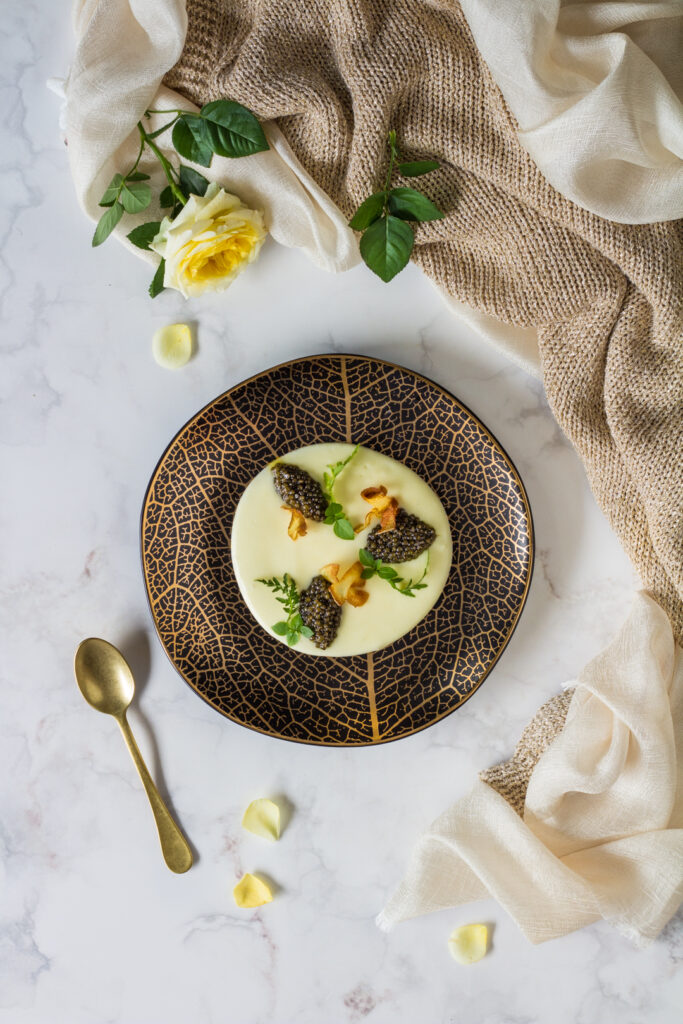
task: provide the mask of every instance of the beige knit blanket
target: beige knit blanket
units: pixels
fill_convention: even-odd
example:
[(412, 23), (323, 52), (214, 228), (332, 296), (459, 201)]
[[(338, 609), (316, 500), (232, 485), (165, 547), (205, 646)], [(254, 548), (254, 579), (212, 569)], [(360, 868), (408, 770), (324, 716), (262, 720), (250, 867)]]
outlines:
[(395, 128), (405, 158), (437, 157), (443, 165), (420, 185), (447, 215), (444, 220), (418, 226), (413, 260), (452, 296), (509, 324), (537, 327), (547, 396), (557, 420), (583, 458), (594, 493), (635, 564), (644, 583), (670, 617), (679, 641), (683, 632), (683, 221), (634, 226), (608, 222), (572, 204), (547, 183), (517, 140), (514, 121), (477, 50), (459, 4), (447, 0), (188, 0), (189, 27), (183, 54), (164, 82), (199, 104), (226, 96), (244, 103), (264, 119), (275, 119), (304, 168), (349, 216), (384, 179), (388, 129)]

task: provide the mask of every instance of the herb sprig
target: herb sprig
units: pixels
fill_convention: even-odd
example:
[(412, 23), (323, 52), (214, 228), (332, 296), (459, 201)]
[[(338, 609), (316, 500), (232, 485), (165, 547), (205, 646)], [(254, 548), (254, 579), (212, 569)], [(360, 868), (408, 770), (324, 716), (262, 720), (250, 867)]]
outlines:
[(367, 549), (360, 549), (358, 558), (364, 567), (362, 574), (362, 579), (370, 579), (375, 575), (389, 583), (392, 588), (403, 595), (409, 597), (416, 597), (415, 591), (427, 588), (427, 584), (423, 582), (429, 570), (429, 550), (427, 556), (425, 567), (421, 576), (414, 582), (401, 577), (393, 567), (384, 563), (379, 559), (375, 559)]
[(300, 595), (296, 583), (289, 574), (285, 573), (282, 579), (276, 577), (268, 578), (260, 578), (256, 581), (269, 587), (273, 592), (277, 601), (282, 605), (287, 618), (277, 622), (272, 626), (273, 630), (277, 635), (286, 636), (289, 647), (296, 645), (302, 636), (309, 639), (313, 636), (313, 631), (303, 623), (299, 610)]
[[(172, 144), (179, 156), (203, 167), (209, 167), (215, 154), (225, 157), (237, 158), (268, 150), (269, 146), (260, 123), (254, 114), (239, 103), (229, 100), (218, 100), (204, 105), (198, 113), (178, 109), (145, 111), (145, 120), (154, 114), (173, 115), (166, 124), (150, 133), (140, 120), (137, 125), (140, 142), (134, 165), (124, 174), (115, 174), (98, 204), (106, 208), (97, 225), (92, 240), (93, 247), (99, 246), (108, 238), (125, 213), (138, 214), (144, 211), (152, 202), (152, 189), (147, 183), (150, 176), (137, 170), (145, 148), (149, 149), (159, 161), (168, 183), (159, 196), (160, 207), (170, 209), (170, 218), (174, 218), (192, 194), (203, 196), (210, 182), (193, 168), (181, 164), (176, 168), (161, 151), (155, 139), (172, 128)], [(159, 231), (161, 222), (152, 220), (135, 228), (126, 237), (139, 248), (148, 249)], [(153, 298), (163, 290), (164, 264), (162, 259), (148, 291)]]
[(360, 253), (366, 265), (386, 283), (399, 273), (408, 263), (414, 244), (414, 235), (406, 221), (426, 222), (443, 218), (443, 214), (430, 199), (417, 189), (406, 187), (390, 188), (394, 165), (397, 161), (399, 173), (405, 177), (419, 177), (437, 169), (440, 165), (437, 160), (401, 161), (395, 131), (391, 130), (388, 137), (389, 163), (384, 189), (371, 195), (363, 202), (349, 222), (349, 227), (363, 232), (360, 242)]
[(355, 531), (344, 510), (342, 505), (334, 500), (333, 491), (336, 480), (358, 451), (361, 445), (357, 444), (346, 459), (328, 465), (323, 475), (323, 491), (328, 500), (324, 522), (328, 525), (333, 525), (335, 535), (342, 539), (351, 540), (355, 539)]

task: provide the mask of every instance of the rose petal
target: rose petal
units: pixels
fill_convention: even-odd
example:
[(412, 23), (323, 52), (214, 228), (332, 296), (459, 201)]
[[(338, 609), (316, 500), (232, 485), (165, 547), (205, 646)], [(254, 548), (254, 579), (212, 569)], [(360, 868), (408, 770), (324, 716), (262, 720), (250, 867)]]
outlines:
[(248, 909), (258, 907), (266, 904), (272, 901), (273, 897), (270, 889), (262, 880), (253, 874), (246, 873), (233, 889), (233, 894), (236, 905), (241, 908)]
[(488, 929), (486, 925), (480, 924), (471, 924), (455, 929), (452, 933), (448, 942), (450, 953), (457, 962), (463, 965), (469, 965), (480, 960), (486, 955), (488, 948)]
[(266, 798), (260, 798), (251, 802), (243, 814), (242, 827), (249, 831), (272, 841), (278, 840), (280, 836), (280, 810), (277, 804)]
[(158, 364), (165, 368), (171, 369), (180, 368), (188, 362), (192, 354), (192, 336), (190, 328), (187, 324), (179, 323), (165, 326), (156, 331), (153, 337), (152, 346), (154, 358)]

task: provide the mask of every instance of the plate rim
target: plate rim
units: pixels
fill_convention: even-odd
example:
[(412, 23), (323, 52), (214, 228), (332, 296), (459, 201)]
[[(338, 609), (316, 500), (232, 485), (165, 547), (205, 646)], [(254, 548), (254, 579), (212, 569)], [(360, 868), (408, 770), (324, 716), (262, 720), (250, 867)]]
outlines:
[[(378, 747), (410, 738), (444, 720), (460, 708), (476, 693), (492, 671), (507, 648), (516, 630), (527, 602), (534, 574), (536, 547), (534, 519), (525, 485), (514, 461), (495, 435), (469, 407), (446, 388), (425, 374), (395, 362), (365, 354), (332, 351), (296, 357), (275, 364), (239, 381), (207, 402), (176, 431), (158, 458), (145, 488), (139, 518), (139, 548), (140, 566), (148, 609), (157, 639), (172, 667), (183, 680), (210, 708), (235, 725), (273, 739), (318, 748), (332, 748), (349, 749)], [(436, 388), (474, 420), (509, 464), (521, 494), (529, 526), (529, 568), (523, 595), (511, 628), (504, 642), (474, 687), (456, 704), (443, 714), (403, 735), (351, 743), (322, 741), (287, 736), (239, 721), (217, 706), (195, 686), (174, 661), (161, 636), (152, 605), (145, 567), (143, 548), (145, 520), (149, 496), (165, 457), (180, 436), (211, 407), (237, 389), (273, 372), (294, 364), (325, 359), (356, 360), (381, 364), (410, 374)]]

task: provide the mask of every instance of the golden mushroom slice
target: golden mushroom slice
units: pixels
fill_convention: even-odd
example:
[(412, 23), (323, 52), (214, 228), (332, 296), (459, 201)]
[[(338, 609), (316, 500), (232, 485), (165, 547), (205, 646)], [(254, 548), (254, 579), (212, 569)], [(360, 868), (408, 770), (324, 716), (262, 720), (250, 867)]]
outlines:
[(182, 323), (176, 323), (161, 328), (155, 332), (152, 342), (153, 355), (157, 363), (165, 368), (174, 369), (184, 366), (192, 356), (192, 335), (189, 325)]
[(450, 953), (457, 962), (463, 965), (470, 965), (480, 960), (486, 955), (488, 948), (488, 927), (483, 924), (470, 924), (455, 929), (452, 933), (448, 942)]
[(251, 802), (245, 811), (242, 820), (242, 827), (254, 834), (272, 841), (278, 840), (280, 836), (280, 810), (277, 804), (268, 798), (260, 798)]
[(263, 880), (252, 874), (246, 873), (233, 889), (233, 894), (236, 905), (243, 909), (252, 909), (270, 903), (273, 898), (271, 890)]

